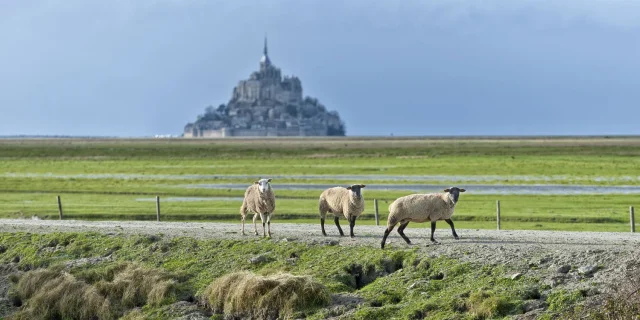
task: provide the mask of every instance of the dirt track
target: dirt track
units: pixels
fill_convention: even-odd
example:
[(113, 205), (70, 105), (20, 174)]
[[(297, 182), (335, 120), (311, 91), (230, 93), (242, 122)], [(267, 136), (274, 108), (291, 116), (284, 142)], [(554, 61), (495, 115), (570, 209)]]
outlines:
[[(498, 230), (458, 229), (460, 240), (454, 240), (446, 223), (440, 223), (434, 237), (441, 243), (437, 245), (430, 244), (428, 227), (425, 223), (423, 228), (408, 228), (404, 231), (413, 242), (412, 246), (407, 245), (394, 230), (390, 235), (385, 248), (410, 248), (417, 247), (431, 255), (439, 255), (443, 254), (470, 260), (481, 260), (492, 263), (514, 263), (518, 260), (534, 259), (548, 255), (555, 264), (575, 262), (574, 258), (583, 256), (584, 263), (597, 263), (607, 256), (630, 256), (640, 257), (640, 234), (605, 232), (575, 232), (553, 231)], [(0, 224), (0, 232), (31, 232), (36, 233), (59, 232), (83, 232), (90, 231), (106, 233), (141, 234), (162, 234), (166, 236), (186, 236), (198, 238), (255, 239), (260, 237), (253, 235), (253, 225), (248, 219), (246, 227), (247, 236), (239, 235), (240, 223), (164, 222), (142, 221), (104, 221), (1, 219)], [(321, 235), (319, 224), (295, 224), (273, 222), (272, 227), (273, 242), (279, 240), (338, 244), (343, 246), (364, 245), (379, 247), (385, 226), (355, 226), (356, 238), (339, 237), (337, 229), (332, 223), (326, 225), (327, 237)], [(258, 231), (262, 236), (262, 226), (258, 223)], [(348, 235), (348, 225), (343, 225), (343, 229)]]
[[(394, 230), (385, 248), (419, 248), (421, 252), (431, 256), (445, 255), (463, 260), (493, 265), (505, 264), (510, 273), (537, 277), (548, 286), (595, 290), (593, 294), (607, 291), (621, 281), (627, 273), (640, 268), (640, 233), (585, 232), (486, 230), (459, 229), (460, 240), (454, 240), (447, 225), (442, 223), (436, 233), (436, 238), (441, 244), (435, 245), (429, 243), (427, 224), (422, 228), (409, 228), (404, 231), (414, 244), (409, 247)], [(97, 222), (66, 220), (26, 220), (1, 219), (0, 232), (29, 232), (36, 233), (59, 232), (80, 232), (89, 231), (119, 234), (162, 234), (166, 236), (186, 236), (198, 238), (259, 239), (252, 232), (252, 223), (247, 224), (246, 229), (249, 235), (240, 236), (240, 223), (214, 223), (127, 221), (105, 221)], [(295, 241), (331, 245), (363, 245), (379, 247), (385, 226), (355, 226), (356, 238), (340, 237), (333, 223), (326, 225), (328, 237), (321, 236), (319, 224), (294, 224), (273, 222), (272, 227), (273, 241)], [(262, 234), (261, 224), (257, 229)], [(344, 230), (348, 232), (348, 226), (343, 226)], [(563, 267), (570, 270), (560, 272)]]
[[(602, 232), (531, 231), (525, 230), (502, 230), (456, 229), (461, 239), (457, 241), (452, 238), (449, 227), (444, 223), (440, 223), (435, 236), (440, 245), (430, 245), (428, 225), (424, 224), (422, 228), (408, 228), (404, 231), (414, 244), (408, 247), (394, 230), (388, 238), (388, 247), (405, 248), (416, 246), (426, 248), (431, 252), (444, 253), (463, 248), (467, 250), (488, 249), (496, 249), (507, 252), (512, 250), (500, 250), (513, 248), (515, 252), (532, 253), (539, 251), (559, 250), (563, 251), (604, 250), (620, 252), (632, 252), (640, 247), (640, 233)], [(259, 238), (253, 234), (253, 224), (247, 219), (246, 229), (247, 235), (239, 235), (240, 223), (198, 222), (113, 221), (47, 220), (17, 219), (0, 219), (0, 232), (31, 232), (36, 233), (59, 232), (92, 232), (135, 234), (162, 234), (168, 236), (187, 236), (204, 239), (209, 238), (242, 239)], [(273, 222), (272, 227), (272, 240), (277, 241), (283, 239), (311, 242), (321, 242), (331, 240), (338, 240), (340, 245), (364, 245), (379, 246), (385, 226), (355, 226), (356, 238), (339, 237), (336, 227), (331, 223), (326, 224), (327, 238), (321, 235), (319, 224), (298, 224)], [(262, 236), (262, 227), (258, 221), (258, 231)], [(348, 233), (348, 225), (342, 224), (343, 229)]]

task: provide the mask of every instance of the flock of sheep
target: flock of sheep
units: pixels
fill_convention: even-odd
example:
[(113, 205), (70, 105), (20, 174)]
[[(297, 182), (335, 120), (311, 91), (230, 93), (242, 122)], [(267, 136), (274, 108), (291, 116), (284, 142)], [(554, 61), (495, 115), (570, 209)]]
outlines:
[[(430, 240), (435, 243), (434, 234), (437, 220), (445, 220), (451, 228), (453, 237), (457, 240), (459, 239), (451, 219), (460, 194), (466, 190), (456, 187), (444, 189), (444, 193), (413, 194), (397, 198), (389, 207), (389, 214), (386, 228), (381, 243), (382, 250), (389, 234), (399, 222), (400, 225), (397, 231), (408, 244), (412, 243), (404, 233), (404, 230), (410, 222), (431, 222), (431, 235)], [(350, 237), (354, 237), (353, 231), (356, 219), (364, 210), (365, 204), (360, 190), (366, 186), (362, 184), (355, 184), (348, 187), (335, 187), (324, 190), (321, 194), (319, 200), (319, 209), (322, 234), (326, 236), (324, 225), (327, 213), (332, 213), (337, 227), (341, 236), (345, 235), (339, 223), (339, 217), (347, 218), (350, 228)], [(272, 179), (259, 179), (246, 189), (240, 211), (242, 224), (241, 233), (245, 235), (244, 228), (246, 215), (250, 212), (254, 213), (253, 222), (255, 235), (258, 235), (256, 221), (259, 214), (263, 227), (263, 237), (271, 236), (270, 227), (271, 216), (275, 209), (275, 196), (270, 183)]]

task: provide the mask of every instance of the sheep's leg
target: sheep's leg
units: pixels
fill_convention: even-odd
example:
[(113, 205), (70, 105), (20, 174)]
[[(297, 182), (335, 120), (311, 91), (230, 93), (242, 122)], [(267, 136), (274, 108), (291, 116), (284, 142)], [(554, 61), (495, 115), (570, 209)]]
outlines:
[(270, 216), (271, 218), (270, 214), (267, 214), (267, 221), (268, 233), (269, 237), (271, 237), (270, 226)]
[(393, 229), (394, 229), (395, 225), (391, 225), (393, 226), (389, 226), (385, 231), (383, 238), (381, 242), (381, 249), (384, 249), (385, 243), (388, 236)]
[(257, 236), (258, 234), (256, 221), (257, 221), (258, 214), (256, 212), (253, 217), (254, 231), (255, 235)]
[(354, 216), (349, 219), (350, 225), (350, 237), (353, 238), (355, 237), (353, 230), (355, 225), (355, 222), (357, 217)]
[(454, 239), (459, 240), (459, 237), (456, 232), (454, 226), (454, 224), (451, 219), (445, 219), (446, 222), (450, 225)]
[(240, 209), (241, 219), (241, 234), (244, 235), (245, 235), (244, 228), (245, 230), (245, 219), (248, 212), (247, 213), (247, 208), (244, 200), (243, 199), (243, 203)]
[(344, 236), (344, 233), (340, 226), (339, 221), (339, 219), (336, 215), (334, 218), (334, 221), (338, 229), (341, 236)]
[(408, 222), (403, 223), (399, 226), (398, 231), (397, 231), (406, 242), (407, 244), (411, 244), (411, 242), (408, 237), (404, 234), (404, 229), (406, 228), (410, 221), (406, 221)]
[(323, 211), (323, 209), (321, 205), (320, 207), (320, 220), (321, 228), (323, 236), (324, 236), (328, 235), (326, 234), (324, 226), (325, 222), (326, 215), (326, 211)]
[(435, 244), (439, 243), (434, 239), (434, 235), (436, 227), (436, 221), (432, 221), (431, 224), (431, 236), (430, 238), (431, 242), (435, 243)]
[(265, 218), (265, 214), (263, 213), (261, 213), (260, 216), (263, 228), (263, 237), (266, 237), (266, 231)]

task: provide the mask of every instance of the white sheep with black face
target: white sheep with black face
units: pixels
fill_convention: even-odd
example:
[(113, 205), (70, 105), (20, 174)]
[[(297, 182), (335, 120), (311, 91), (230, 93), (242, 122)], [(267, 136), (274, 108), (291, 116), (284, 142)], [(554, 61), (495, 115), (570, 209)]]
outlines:
[(275, 209), (275, 196), (270, 183), (272, 179), (260, 179), (256, 181), (246, 189), (242, 205), (240, 209), (240, 213), (242, 217), (242, 227), (241, 232), (243, 236), (244, 234), (245, 219), (248, 212), (254, 212), (253, 222), (255, 235), (258, 235), (256, 221), (259, 214), (263, 225), (263, 236), (266, 237), (265, 228), (265, 221), (267, 225), (269, 238), (271, 237), (270, 226), (270, 221)]
[(401, 197), (395, 200), (389, 207), (389, 213), (387, 225), (381, 244), (383, 249), (388, 236), (397, 223), (401, 223), (398, 232), (407, 244), (411, 244), (409, 238), (404, 234), (404, 230), (410, 222), (416, 222), (421, 223), (427, 221), (431, 221), (431, 236), (430, 240), (434, 243), (438, 243), (434, 238), (434, 234), (437, 220), (445, 220), (450, 226), (454, 237), (457, 241), (459, 238), (456, 232), (451, 218), (461, 192), (465, 192), (465, 189), (461, 189), (457, 187), (452, 187), (444, 190), (444, 193), (414, 194)]
[(348, 187), (335, 187), (326, 189), (320, 196), (319, 203), (319, 210), (321, 218), (321, 227), (323, 235), (326, 236), (324, 225), (326, 214), (328, 212), (334, 214), (334, 221), (339, 231), (341, 236), (345, 236), (339, 224), (339, 217), (343, 216), (350, 222), (350, 237), (354, 237), (353, 229), (355, 225), (355, 220), (364, 210), (365, 205), (363, 197), (360, 190), (366, 186), (363, 184), (355, 184)]

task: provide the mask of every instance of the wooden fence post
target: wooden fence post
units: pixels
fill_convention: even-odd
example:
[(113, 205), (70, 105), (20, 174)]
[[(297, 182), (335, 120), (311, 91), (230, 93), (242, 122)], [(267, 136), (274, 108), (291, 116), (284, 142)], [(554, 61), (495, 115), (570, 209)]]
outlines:
[(497, 230), (500, 230), (501, 226), (500, 219), (500, 202), (498, 199), (496, 203), (497, 213)]
[(156, 196), (156, 206), (157, 220), (159, 223), (160, 219), (160, 200), (159, 196)]
[(378, 204), (378, 200), (376, 199), (374, 199), (374, 203), (375, 219), (376, 225), (379, 225), (379, 221)]
[(632, 206), (630, 206), (630, 216), (631, 232), (634, 233), (635, 231), (635, 224), (634, 211), (634, 207)]
[(59, 220), (63, 220), (63, 211), (62, 207), (61, 200), (60, 196), (57, 196), (57, 200), (59, 215)]

